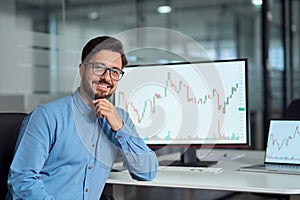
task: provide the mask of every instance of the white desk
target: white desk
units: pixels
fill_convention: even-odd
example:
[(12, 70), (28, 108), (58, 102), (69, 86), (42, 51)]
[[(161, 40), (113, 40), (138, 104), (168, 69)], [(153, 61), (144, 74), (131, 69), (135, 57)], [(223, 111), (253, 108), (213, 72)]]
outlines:
[(127, 185), (159, 187), (164, 187), (188, 189), (215, 190), (241, 192), (259, 193), (280, 194), (289, 195), (291, 199), (300, 199), (300, 175), (269, 174), (265, 173), (243, 172), (237, 171), (240, 167), (259, 163), (263, 163), (264, 152), (262, 151), (218, 150), (213, 150), (213, 154), (222, 154), (227, 153), (228, 157), (232, 154), (243, 154), (246, 156), (233, 160), (220, 160), (217, 165), (212, 166), (215, 167), (221, 167), (225, 170), (219, 174), (202, 173), (192, 172), (181, 172), (159, 171), (156, 178), (152, 181), (148, 182), (132, 180), (127, 172), (112, 172), (107, 181), (107, 183), (113, 185), (113, 194), (116, 200), (122, 199), (122, 193), (124, 189), (122, 186)]

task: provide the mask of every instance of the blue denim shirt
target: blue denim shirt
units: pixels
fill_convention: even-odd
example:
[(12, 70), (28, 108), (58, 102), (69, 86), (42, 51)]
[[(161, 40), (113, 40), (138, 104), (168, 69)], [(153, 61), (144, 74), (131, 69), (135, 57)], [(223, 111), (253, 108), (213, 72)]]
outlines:
[(119, 131), (115, 132), (111, 129), (105, 118), (103, 119), (97, 118), (94, 110), (85, 103), (77, 90), (74, 94), (59, 99), (39, 106), (23, 120), (15, 151), (15, 155), (11, 165), (8, 180), (8, 185), (9, 191), (7, 195), (7, 199), (16, 199), (45, 200), (51, 199), (74, 200), (81, 199), (94, 200), (99, 199), (112, 166), (119, 150), (123, 158), (124, 164), (133, 178), (139, 180), (151, 180), (156, 176), (157, 170), (157, 159), (155, 153), (149, 149), (138, 135), (134, 126), (127, 112), (117, 107), (117, 111), (123, 121), (124, 125)]

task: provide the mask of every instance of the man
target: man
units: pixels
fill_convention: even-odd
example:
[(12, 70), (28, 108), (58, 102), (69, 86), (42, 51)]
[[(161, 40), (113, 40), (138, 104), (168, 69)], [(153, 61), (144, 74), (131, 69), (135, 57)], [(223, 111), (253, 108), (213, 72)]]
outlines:
[(39, 106), (25, 118), (21, 128), (9, 174), (7, 199), (27, 199), (34, 200), (55, 199), (72, 200), (83, 199), (94, 200), (99, 199), (117, 153), (121, 152), (124, 163), (132, 177), (137, 180), (151, 180), (156, 176), (157, 168), (157, 159), (155, 153), (149, 149), (138, 135), (133, 123), (125, 111), (114, 106), (108, 99), (114, 92), (123, 74), (122, 69), (127, 63), (121, 42), (113, 37), (104, 36), (95, 38), (89, 41), (83, 49), (79, 68), (81, 80), (80, 86), (74, 94), (59, 99)]

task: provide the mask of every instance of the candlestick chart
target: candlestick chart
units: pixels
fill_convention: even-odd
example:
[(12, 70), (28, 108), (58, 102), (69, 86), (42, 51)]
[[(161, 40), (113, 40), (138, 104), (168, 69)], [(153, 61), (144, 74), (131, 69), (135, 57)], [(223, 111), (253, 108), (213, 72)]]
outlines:
[(269, 130), (269, 134), (268, 138), (266, 154), (266, 162), (272, 162), (277, 161), (275, 162), (290, 163), (300, 163), (299, 145), (300, 143), (300, 132), (299, 128), (300, 126), (300, 122), (296, 120), (286, 121), (288, 120), (272, 120)]
[(245, 143), (246, 139), (247, 117), (246, 79), (245, 70), (238, 61), (237, 63), (192, 64), (165, 65), (127, 68), (124, 79), (120, 81), (118, 88), (115, 93), (115, 105), (124, 109), (127, 111), (135, 124), (138, 131), (147, 143), (179, 144), (186, 143), (202, 144), (207, 143)]

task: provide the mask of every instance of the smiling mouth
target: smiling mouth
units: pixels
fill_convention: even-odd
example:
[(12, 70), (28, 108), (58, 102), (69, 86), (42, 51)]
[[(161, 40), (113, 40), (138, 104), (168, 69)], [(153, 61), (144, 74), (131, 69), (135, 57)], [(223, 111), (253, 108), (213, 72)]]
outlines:
[(110, 89), (110, 85), (109, 85), (105, 83), (97, 83), (97, 89), (101, 91), (108, 91)]

